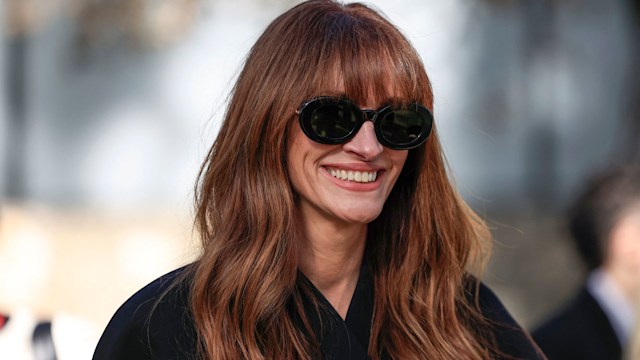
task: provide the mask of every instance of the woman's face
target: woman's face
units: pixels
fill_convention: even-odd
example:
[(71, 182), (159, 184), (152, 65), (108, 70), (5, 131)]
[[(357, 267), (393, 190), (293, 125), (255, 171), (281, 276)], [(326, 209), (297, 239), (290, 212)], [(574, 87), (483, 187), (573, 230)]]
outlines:
[[(297, 120), (291, 134), (287, 155), (288, 173), (295, 192), (299, 195), (298, 209), (305, 220), (313, 221), (319, 217), (332, 221), (367, 224), (378, 216), (402, 169), (407, 158), (408, 150), (395, 150), (384, 147), (378, 142), (372, 121), (366, 121), (355, 136), (345, 144), (337, 145), (327, 145), (314, 142), (303, 133)], [(364, 109), (377, 109), (380, 104), (357, 104)]]

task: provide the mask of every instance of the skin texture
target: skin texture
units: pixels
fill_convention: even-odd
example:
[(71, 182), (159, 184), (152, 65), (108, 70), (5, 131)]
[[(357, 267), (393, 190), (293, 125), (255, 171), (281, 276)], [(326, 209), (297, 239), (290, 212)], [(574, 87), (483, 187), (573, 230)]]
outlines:
[[(287, 155), (288, 173), (295, 192), (298, 196), (298, 219), (304, 232), (301, 237), (305, 243), (300, 253), (301, 269), (344, 319), (356, 284), (365, 245), (367, 224), (379, 215), (403, 167), (408, 154), (408, 150), (395, 150), (384, 147), (378, 142), (372, 121), (367, 121), (350, 141), (341, 145), (328, 145), (316, 143), (305, 136), (297, 122), (293, 129)], [(328, 169), (368, 171), (377, 171), (377, 180), (366, 183), (338, 179), (332, 176)], [(365, 108), (376, 108), (378, 104), (366, 104)]]
[(629, 299), (636, 302), (640, 300), (640, 204), (623, 214), (621, 218), (613, 228), (610, 234), (609, 251), (604, 267), (621, 287), (625, 292)]

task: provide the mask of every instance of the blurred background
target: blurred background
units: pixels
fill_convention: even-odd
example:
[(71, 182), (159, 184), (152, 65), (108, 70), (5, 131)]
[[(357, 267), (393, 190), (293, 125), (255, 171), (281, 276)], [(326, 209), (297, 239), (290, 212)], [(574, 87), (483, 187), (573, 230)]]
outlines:
[[(199, 166), (217, 132), (227, 96), (247, 50), (274, 17), (299, 1), (269, 0), (0, 0), (0, 312), (10, 317), (0, 332), (0, 359), (31, 359), (31, 335), (36, 324), (50, 321), (58, 359), (89, 359), (102, 330), (117, 307), (138, 288), (160, 275), (192, 260), (197, 254), (197, 241), (191, 225), (192, 188)], [(369, 0), (407, 34), (422, 56), (434, 87), (436, 120), (453, 177), (466, 200), (487, 220), (495, 236), (494, 256), (484, 277), (524, 327), (534, 327), (578, 288), (587, 272), (568, 240), (564, 210), (588, 177), (606, 167), (640, 159), (640, 57), (638, 0), (476, 0)]]

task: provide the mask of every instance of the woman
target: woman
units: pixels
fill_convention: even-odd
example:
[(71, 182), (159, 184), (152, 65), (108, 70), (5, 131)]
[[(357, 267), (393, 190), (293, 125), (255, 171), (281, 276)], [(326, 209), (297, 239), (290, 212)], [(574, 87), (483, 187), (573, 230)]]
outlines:
[(128, 300), (112, 319), (96, 350), (95, 358), (322, 359), (428, 359), (543, 358), (534, 345), (491, 292), (466, 273), (468, 265), (479, 261), (488, 238), (488, 230), (453, 190), (448, 179), (431, 116), (433, 101), (430, 84), (419, 56), (402, 34), (384, 17), (362, 4), (343, 5), (330, 0), (313, 0), (297, 5), (272, 22), (251, 50), (235, 86), (223, 124), (202, 169), (196, 198), (197, 222), (204, 248), (198, 262), (158, 279)]

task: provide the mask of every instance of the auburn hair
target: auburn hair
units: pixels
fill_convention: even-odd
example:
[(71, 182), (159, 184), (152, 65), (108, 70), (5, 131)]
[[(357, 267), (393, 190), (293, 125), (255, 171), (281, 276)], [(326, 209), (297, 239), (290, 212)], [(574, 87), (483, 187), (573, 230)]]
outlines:
[[(312, 0), (297, 5), (274, 20), (252, 47), (233, 89), (222, 126), (201, 170), (196, 193), (196, 223), (202, 239), (202, 253), (191, 274), (191, 305), (201, 346), (201, 357), (212, 359), (317, 359), (319, 346), (309, 329), (299, 329), (291, 319), (290, 310), (297, 311), (305, 322), (298, 276), (296, 198), (288, 177), (286, 153), (289, 131), (296, 125), (296, 111), (305, 100), (338, 89), (345, 96), (356, 101), (386, 101), (390, 98), (421, 103), (433, 109), (433, 98), (431, 85), (418, 54), (401, 32), (379, 13), (360, 3), (343, 4), (330, 0)], [(427, 142), (419, 148), (410, 150), (406, 163), (379, 217), (368, 225), (366, 256), (373, 272), (375, 294), (369, 354), (373, 360), (386, 356), (395, 359), (455, 358), (480, 359), (490, 356), (491, 341), (477, 325), (484, 323), (476, 305), (468, 301), (467, 267), (485, 253), (489, 238), (486, 226), (463, 202), (450, 184), (435, 127)]]

